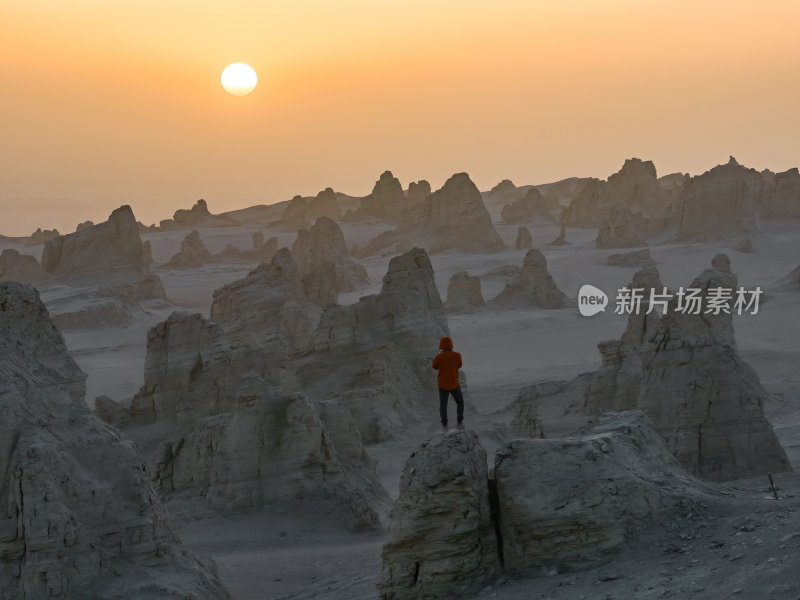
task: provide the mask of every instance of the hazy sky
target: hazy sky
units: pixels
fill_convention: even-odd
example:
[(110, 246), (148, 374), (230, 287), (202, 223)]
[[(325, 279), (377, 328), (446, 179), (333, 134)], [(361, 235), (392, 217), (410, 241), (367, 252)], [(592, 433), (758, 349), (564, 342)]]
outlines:
[[(654, 160), (660, 174), (677, 171), (702, 172), (734, 155), (745, 165), (777, 171), (800, 165), (800, 46), (797, 41), (800, 5), (796, 0), (540, 0), (479, 2), (430, 0), (251, 1), (155, 0), (0, 0), (0, 234), (28, 234), (36, 225), (71, 232), (80, 220), (103, 220), (113, 208), (128, 202), (143, 222), (157, 221), (203, 197), (214, 212), (312, 194), (327, 186), (356, 195), (367, 194), (382, 170), (390, 169), (404, 183), (427, 178), (436, 189), (453, 172), (467, 171), (482, 190), (507, 177), (519, 184), (547, 182), (575, 175), (605, 178), (631, 156)], [(231, 97), (219, 85), (220, 72), (231, 62), (245, 62), (257, 69), (260, 84), (250, 96)]]

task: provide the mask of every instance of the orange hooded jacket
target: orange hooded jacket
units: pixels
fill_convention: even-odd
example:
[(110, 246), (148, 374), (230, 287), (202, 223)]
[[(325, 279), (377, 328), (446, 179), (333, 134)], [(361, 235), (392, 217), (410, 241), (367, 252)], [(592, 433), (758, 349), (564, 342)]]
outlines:
[(445, 350), (436, 355), (433, 360), (432, 367), (438, 370), (437, 385), (440, 389), (448, 390), (452, 390), (459, 387), (459, 369), (462, 365), (462, 358), (460, 353), (452, 351), (453, 341), (448, 337), (443, 337), (440, 341), (439, 348)]

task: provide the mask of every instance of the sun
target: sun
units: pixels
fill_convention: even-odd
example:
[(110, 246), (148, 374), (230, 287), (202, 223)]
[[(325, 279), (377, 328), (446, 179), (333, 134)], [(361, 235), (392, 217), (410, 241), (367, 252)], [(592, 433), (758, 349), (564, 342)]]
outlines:
[(221, 83), (223, 88), (229, 93), (235, 96), (244, 96), (253, 91), (257, 84), (258, 79), (256, 71), (250, 66), (244, 63), (233, 63), (224, 69), (221, 75)]

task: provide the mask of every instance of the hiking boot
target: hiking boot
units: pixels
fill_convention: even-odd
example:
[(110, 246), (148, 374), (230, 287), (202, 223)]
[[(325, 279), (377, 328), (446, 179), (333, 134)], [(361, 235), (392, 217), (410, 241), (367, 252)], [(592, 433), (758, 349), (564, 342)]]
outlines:
[(459, 430), (463, 430), (464, 428), (464, 424), (462, 423), (458, 423), (457, 427)]

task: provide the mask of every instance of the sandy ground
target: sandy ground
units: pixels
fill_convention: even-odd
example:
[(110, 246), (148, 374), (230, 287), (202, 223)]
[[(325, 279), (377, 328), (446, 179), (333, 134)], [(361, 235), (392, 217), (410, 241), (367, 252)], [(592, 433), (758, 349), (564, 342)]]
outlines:
[[(785, 499), (777, 502), (765, 499), (764, 481), (744, 482), (730, 488), (743, 499), (741, 511), (722, 515), (709, 513), (702, 527), (697, 522), (656, 524), (607, 568), (576, 574), (555, 575), (527, 581), (510, 580), (483, 592), (479, 598), (724, 598), (731, 597), (798, 598), (800, 593), (785, 581), (771, 582), (771, 573), (784, 573), (800, 556), (800, 536), (781, 541), (789, 533), (783, 526), (799, 506), (800, 482), (787, 474), (782, 481)], [(351, 534), (331, 524), (322, 513), (297, 516), (258, 513), (178, 523), (179, 532), (188, 546), (215, 558), (225, 584), (238, 599), (373, 599), (380, 572), (381, 536)], [(518, 388), (539, 381), (568, 379), (599, 366), (598, 341), (620, 336), (627, 320), (611, 310), (586, 319), (576, 309), (497, 311), (485, 308), (474, 313), (449, 317), (451, 334), (464, 359), (469, 401), (475, 412), (467, 415), (467, 424), (480, 432), (492, 460), (498, 441), (491, 433), (509, 417), (501, 411), (515, 399)], [(740, 354), (758, 373), (765, 387), (777, 397), (764, 408), (796, 469), (800, 466), (800, 345), (800, 291), (776, 290), (776, 283), (800, 263), (800, 222), (760, 223), (760, 233), (751, 238), (756, 251), (745, 255), (732, 249), (735, 241), (706, 244), (659, 243), (650, 247), (663, 281), (669, 287), (687, 286), (719, 251), (727, 253), (743, 287), (763, 287), (770, 295), (758, 315), (734, 317)], [(118, 400), (132, 396), (142, 383), (147, 330), (176, 309), (208, 314), (214, 290), (246, 274), (247, 265), (212, 265), (198, 271), (157, 270), (173, 306), (151, 309), (131, 327), (66, 332), (67, 346), (88, 377), (88, 403), (101, 393)], [(573, 299), (583, 283), (592, 283), (613, 297), (619, 287), (629, 283), (636, 269), (605, 266), (607, 255), (617, 252), (593, 248), (594, 230), (569, 231), (570, 246), (550, 247), (543, 245), (557, 236), (558, 228), (549, 222), (528, 222), (536, 246), (543, 250), (556, 283)], [(491, 298), (501, 291), (508, 278), (485, 275), (497, 267), (522, 264), (523, 250), (486, 255), (465, 255), (449, 251), (432, 257), (437, 284), (444, 299), (450, 275), (463, 269), (482, 277), (484, 298)], [(394, 497), (405, 459), (416, 446), (436, 431), (436, 398), (431, 398), (431, 420), (391, 442), (369, 448), (387, 491)], [(250, 249), (252, 232), (278, 236), (281, 245), (291, 245), (295, 234), (272, 231), (264, 223), (201, 230), (202, 240), (213, 253), (230, 244)], [(144, 234), (151, 243), (156, 264), (164, 263), (177, 251), (187, 230)], [(371, 287), (341, 297), (343, 304), (378, 291), (389, 257), (362, 259), (372, 281)], [(342, 225), (349, 245), (360, 245), (387, 227), (383, 223)], [(0, 250), (9, 246), (39, 257), (42, 247), (25, 248), (19, 240), (0, 238)], [(497, 225), (500, 234), (512, 248), (517, 227)], [(688, 526), (698, 537), (680, 538)], [(753, 530), (740, 530), (747, 519), (755, 523)]]

